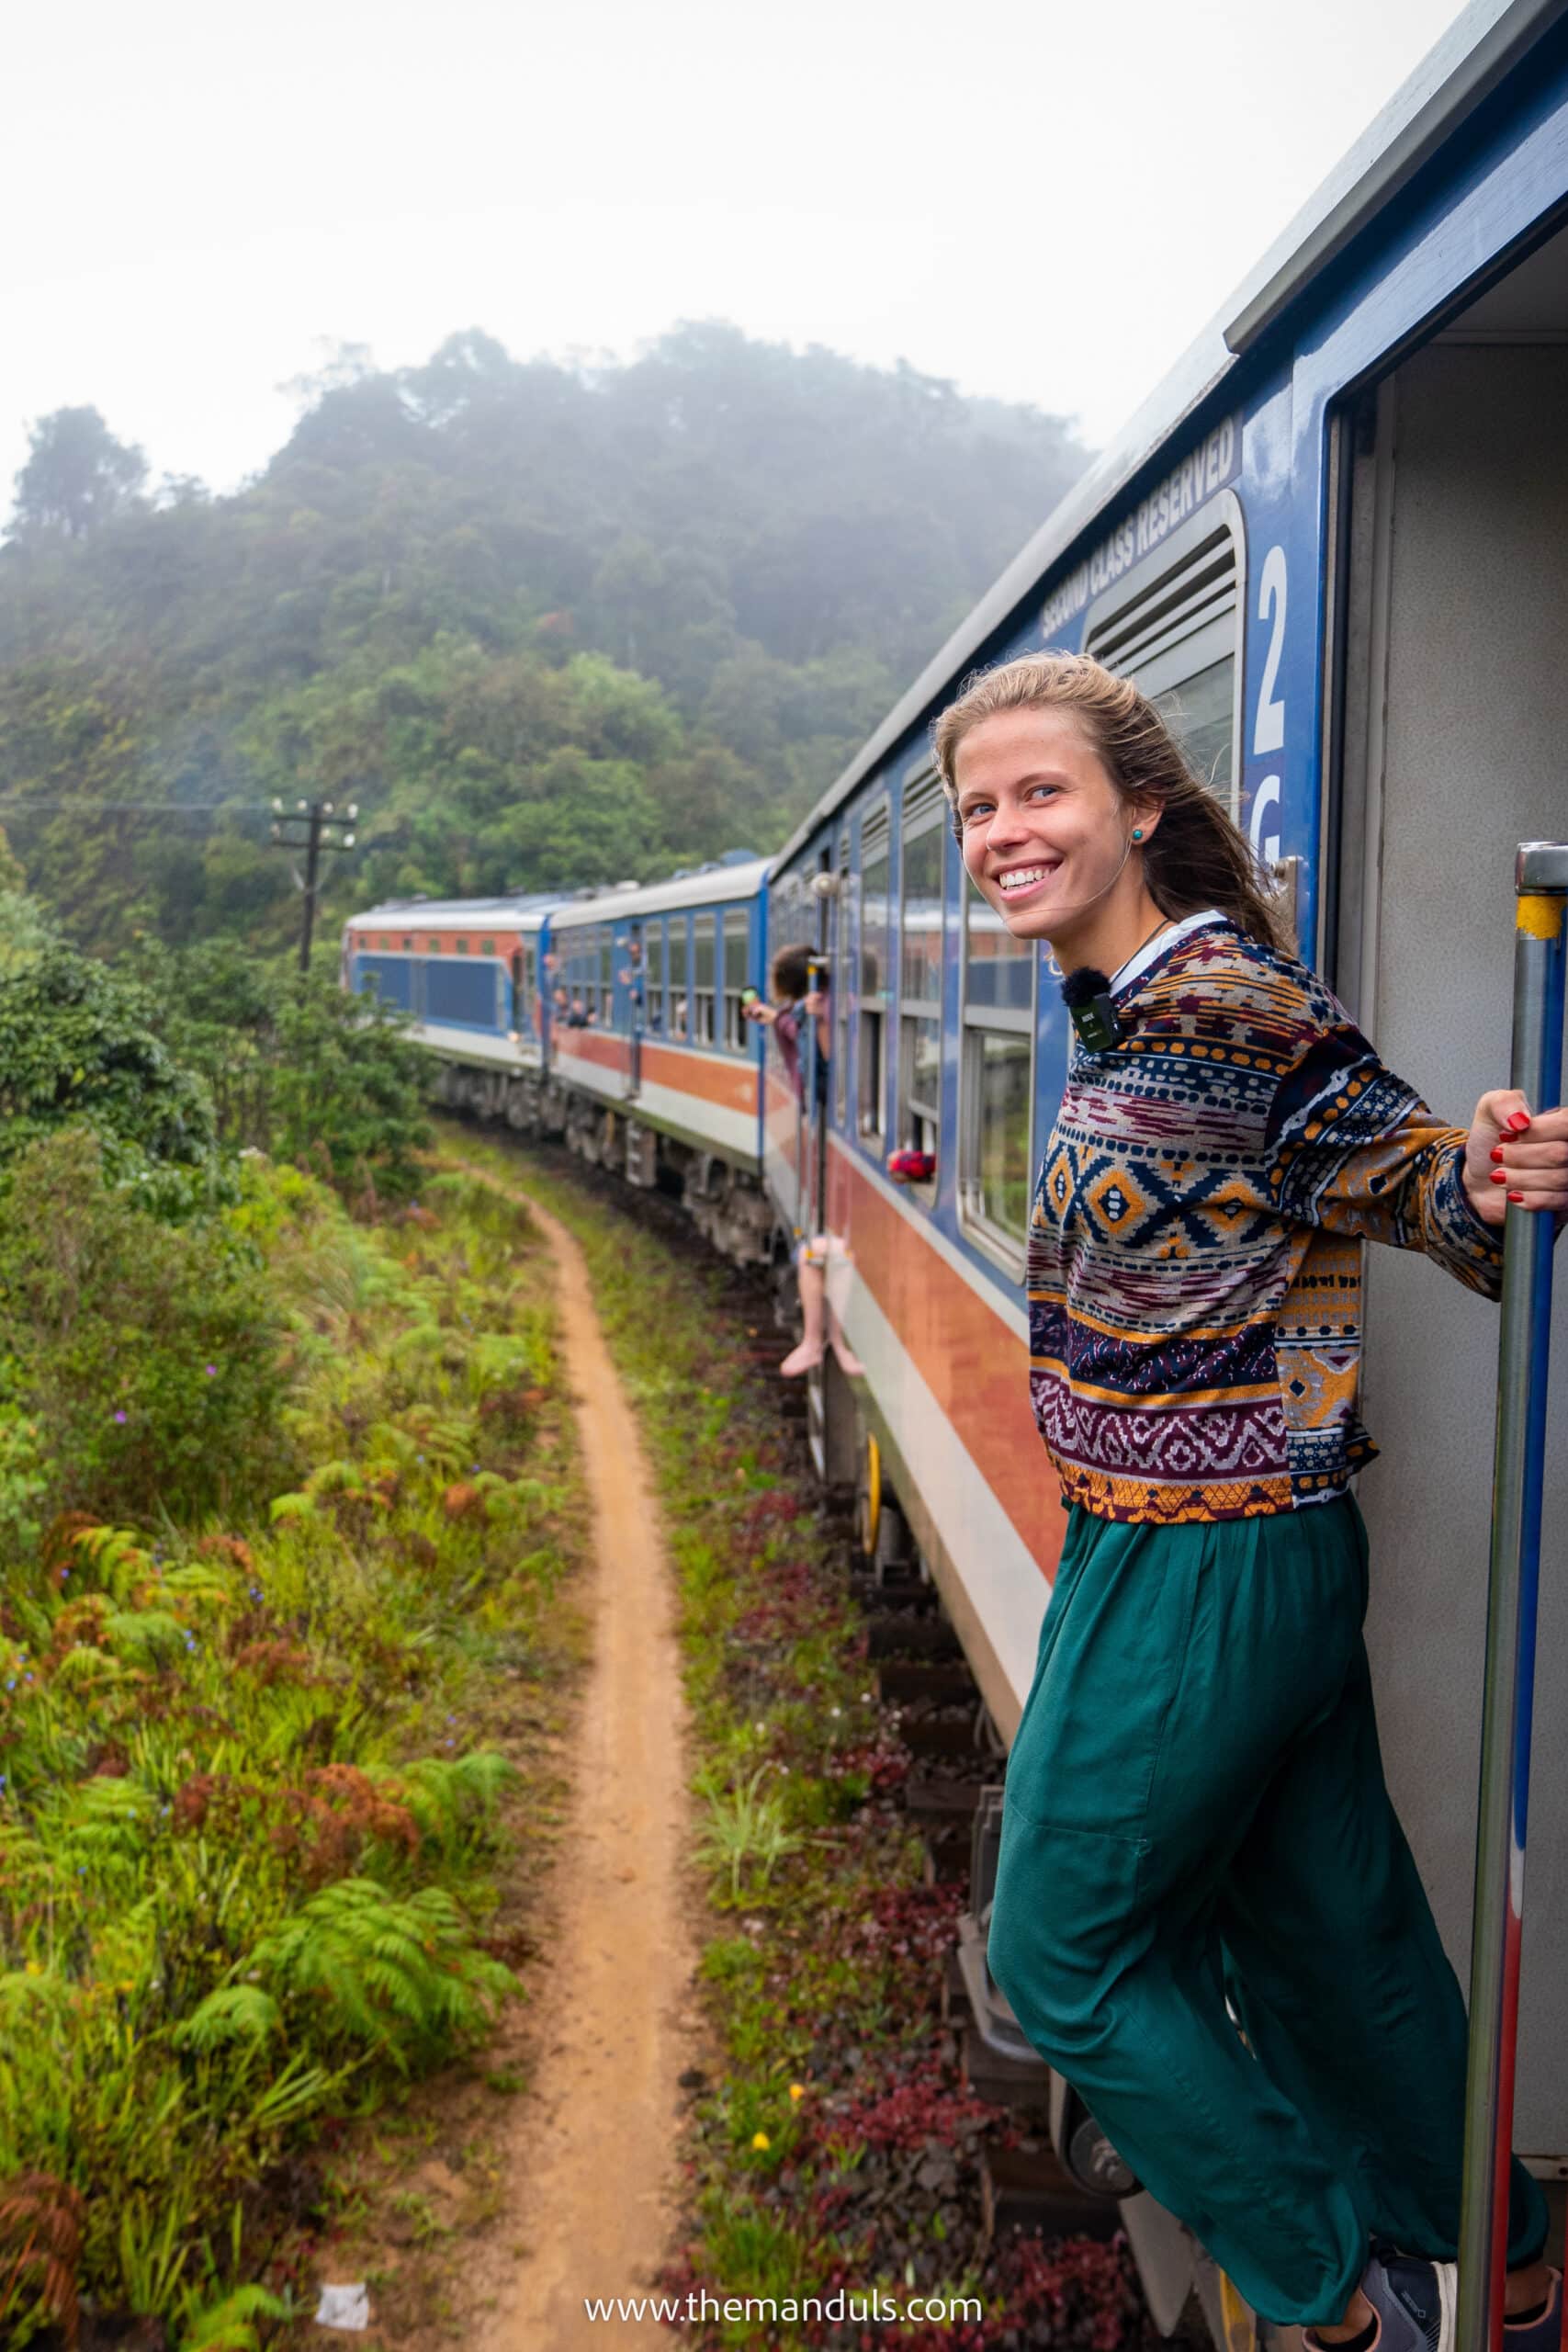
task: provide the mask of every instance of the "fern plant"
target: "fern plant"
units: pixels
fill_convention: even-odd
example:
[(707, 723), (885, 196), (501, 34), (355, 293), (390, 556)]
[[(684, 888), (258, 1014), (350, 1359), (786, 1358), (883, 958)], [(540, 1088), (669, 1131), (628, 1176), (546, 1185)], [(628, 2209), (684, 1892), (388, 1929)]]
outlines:
[[(403, 2073), (489, 2025), (496, 2006), (515, 1985), (510, 1971), (478, 1950), (457, 1906), (444, 1888), (427, 1887), (401, 1899), (368, 1879), (341, 1880), (322, 1889), (257, 1944), (240, 1973), (271, 1988), (288, 2023), (305, 2041), (354, 2043)], [(211, 1996), (191, 2020), (193, 2030), (211, 2007)]]

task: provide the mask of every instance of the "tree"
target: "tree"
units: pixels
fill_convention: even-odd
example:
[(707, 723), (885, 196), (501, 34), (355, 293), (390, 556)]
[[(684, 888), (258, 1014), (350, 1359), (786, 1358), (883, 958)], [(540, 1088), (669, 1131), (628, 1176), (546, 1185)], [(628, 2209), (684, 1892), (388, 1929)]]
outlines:
[(59, 409), (29, 428), (29, 457), (16, 477), (14, 533), (24, 539), (56, 533), (67, 538), (79, 539), (130, 507), (146, 481), (148, 467), (141, 449), (117, 440), (95, 406), (73, 406)]

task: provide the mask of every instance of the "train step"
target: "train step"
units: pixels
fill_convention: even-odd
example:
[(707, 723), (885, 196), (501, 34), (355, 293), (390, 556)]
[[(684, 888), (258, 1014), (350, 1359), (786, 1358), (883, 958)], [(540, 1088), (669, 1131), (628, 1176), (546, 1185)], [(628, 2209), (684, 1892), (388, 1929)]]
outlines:
[(1112, 2200), (1093, 2196), (1072, 2179), (1048, 2145), (1032, 2148), (986, 2149), (981, 2163), (982, 2227), (984, 2243), (1015, 2233), (1050, 2237), (1078, 2234), (1107, 2241), (1121, 2228), (1120, 2207)]
[(973, 2094), (993, 2104), (1011, 2108), (1043, 2108), (1049, 2097), (1050, 2070), (1037, 2057), (1012, 2057), (990, 2049), (975, 2025), (971, 2024), (964, 2038), (964, 2075)]

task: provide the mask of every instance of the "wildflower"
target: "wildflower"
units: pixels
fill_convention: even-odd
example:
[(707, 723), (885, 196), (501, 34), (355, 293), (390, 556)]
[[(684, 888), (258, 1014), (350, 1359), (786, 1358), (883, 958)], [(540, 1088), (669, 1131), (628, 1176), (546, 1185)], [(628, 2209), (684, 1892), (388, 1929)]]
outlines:
[(127, 1411), (123, 1408), (118, 1408), (113, 1415), (114, 1421), (118, 1424), (125, 1424), (129, 1418)]
[(41, 1976), (43, 1970), (41, 1964), (29, 1958), (25, 1964), (25, 1973), (31, 1976)]
[(788, 2095), (793, 2102), (798, 2102), (806, 2094), (806, 2086), (799, 2083), (792, 2083), (788, 2087)]
[(208, 1363), (204, 1368), (206, 1376), (210, 1377), (216, 1376), (218, 1368), (215, 1363)]
[(753, 2136), (750, 2144), (753, 2150), (764, 2152), (771, 2148), (771, 2140), (764, 2132), (759, 2131)]

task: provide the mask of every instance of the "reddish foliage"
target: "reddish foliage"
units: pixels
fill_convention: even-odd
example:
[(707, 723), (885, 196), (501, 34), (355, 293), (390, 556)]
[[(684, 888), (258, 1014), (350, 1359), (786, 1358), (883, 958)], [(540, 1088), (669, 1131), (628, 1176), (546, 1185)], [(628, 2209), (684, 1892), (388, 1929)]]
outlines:
[(0, 2322), (18, 2321), (36, 2312), (61, 2329), (66, 2346), (74, 2347), (79, 2336), (77, 2275), (86, 2205), (79, 2191), (64, 2181), (41, 2171), (15, 2176), (0, 2186)]
[(356, 1767), (337, 1762), (310, 1771), (299, 1787), (278, 1792), (288, 1804), (285, 1817), (269, 1834), (275, 1850), (298, 1868), (306, 1884), (316, 1887), (351, 1873), (367, 1846), (376, 1842), (399, 1846), (411, 1856), (420, 1847), (420, 1831), (411, 1813)]
[(285, 1679), (300, 1686), (318, 1679), (311, 1674), (309, 1653), (284, 1636), (275, 1636), (249, 1642), (233, 1652), (233, 1667), (248, 1673), (264, 1688)]
[(483, 1498), (479, 1489), (469, 1483), (459, 1481), (446, 1487), (442, 1498), (444, 1511), (448, 1520), (455, 1521), (467, 1517), (482, 1509)]
[(251, 1547), (242, 1539), (224, 1533), (213, 1533), (203, 1538), (197, 1546), (197, 1556), (225, 1563), (248, 1575), (254, 1573), (254, 1558)]

